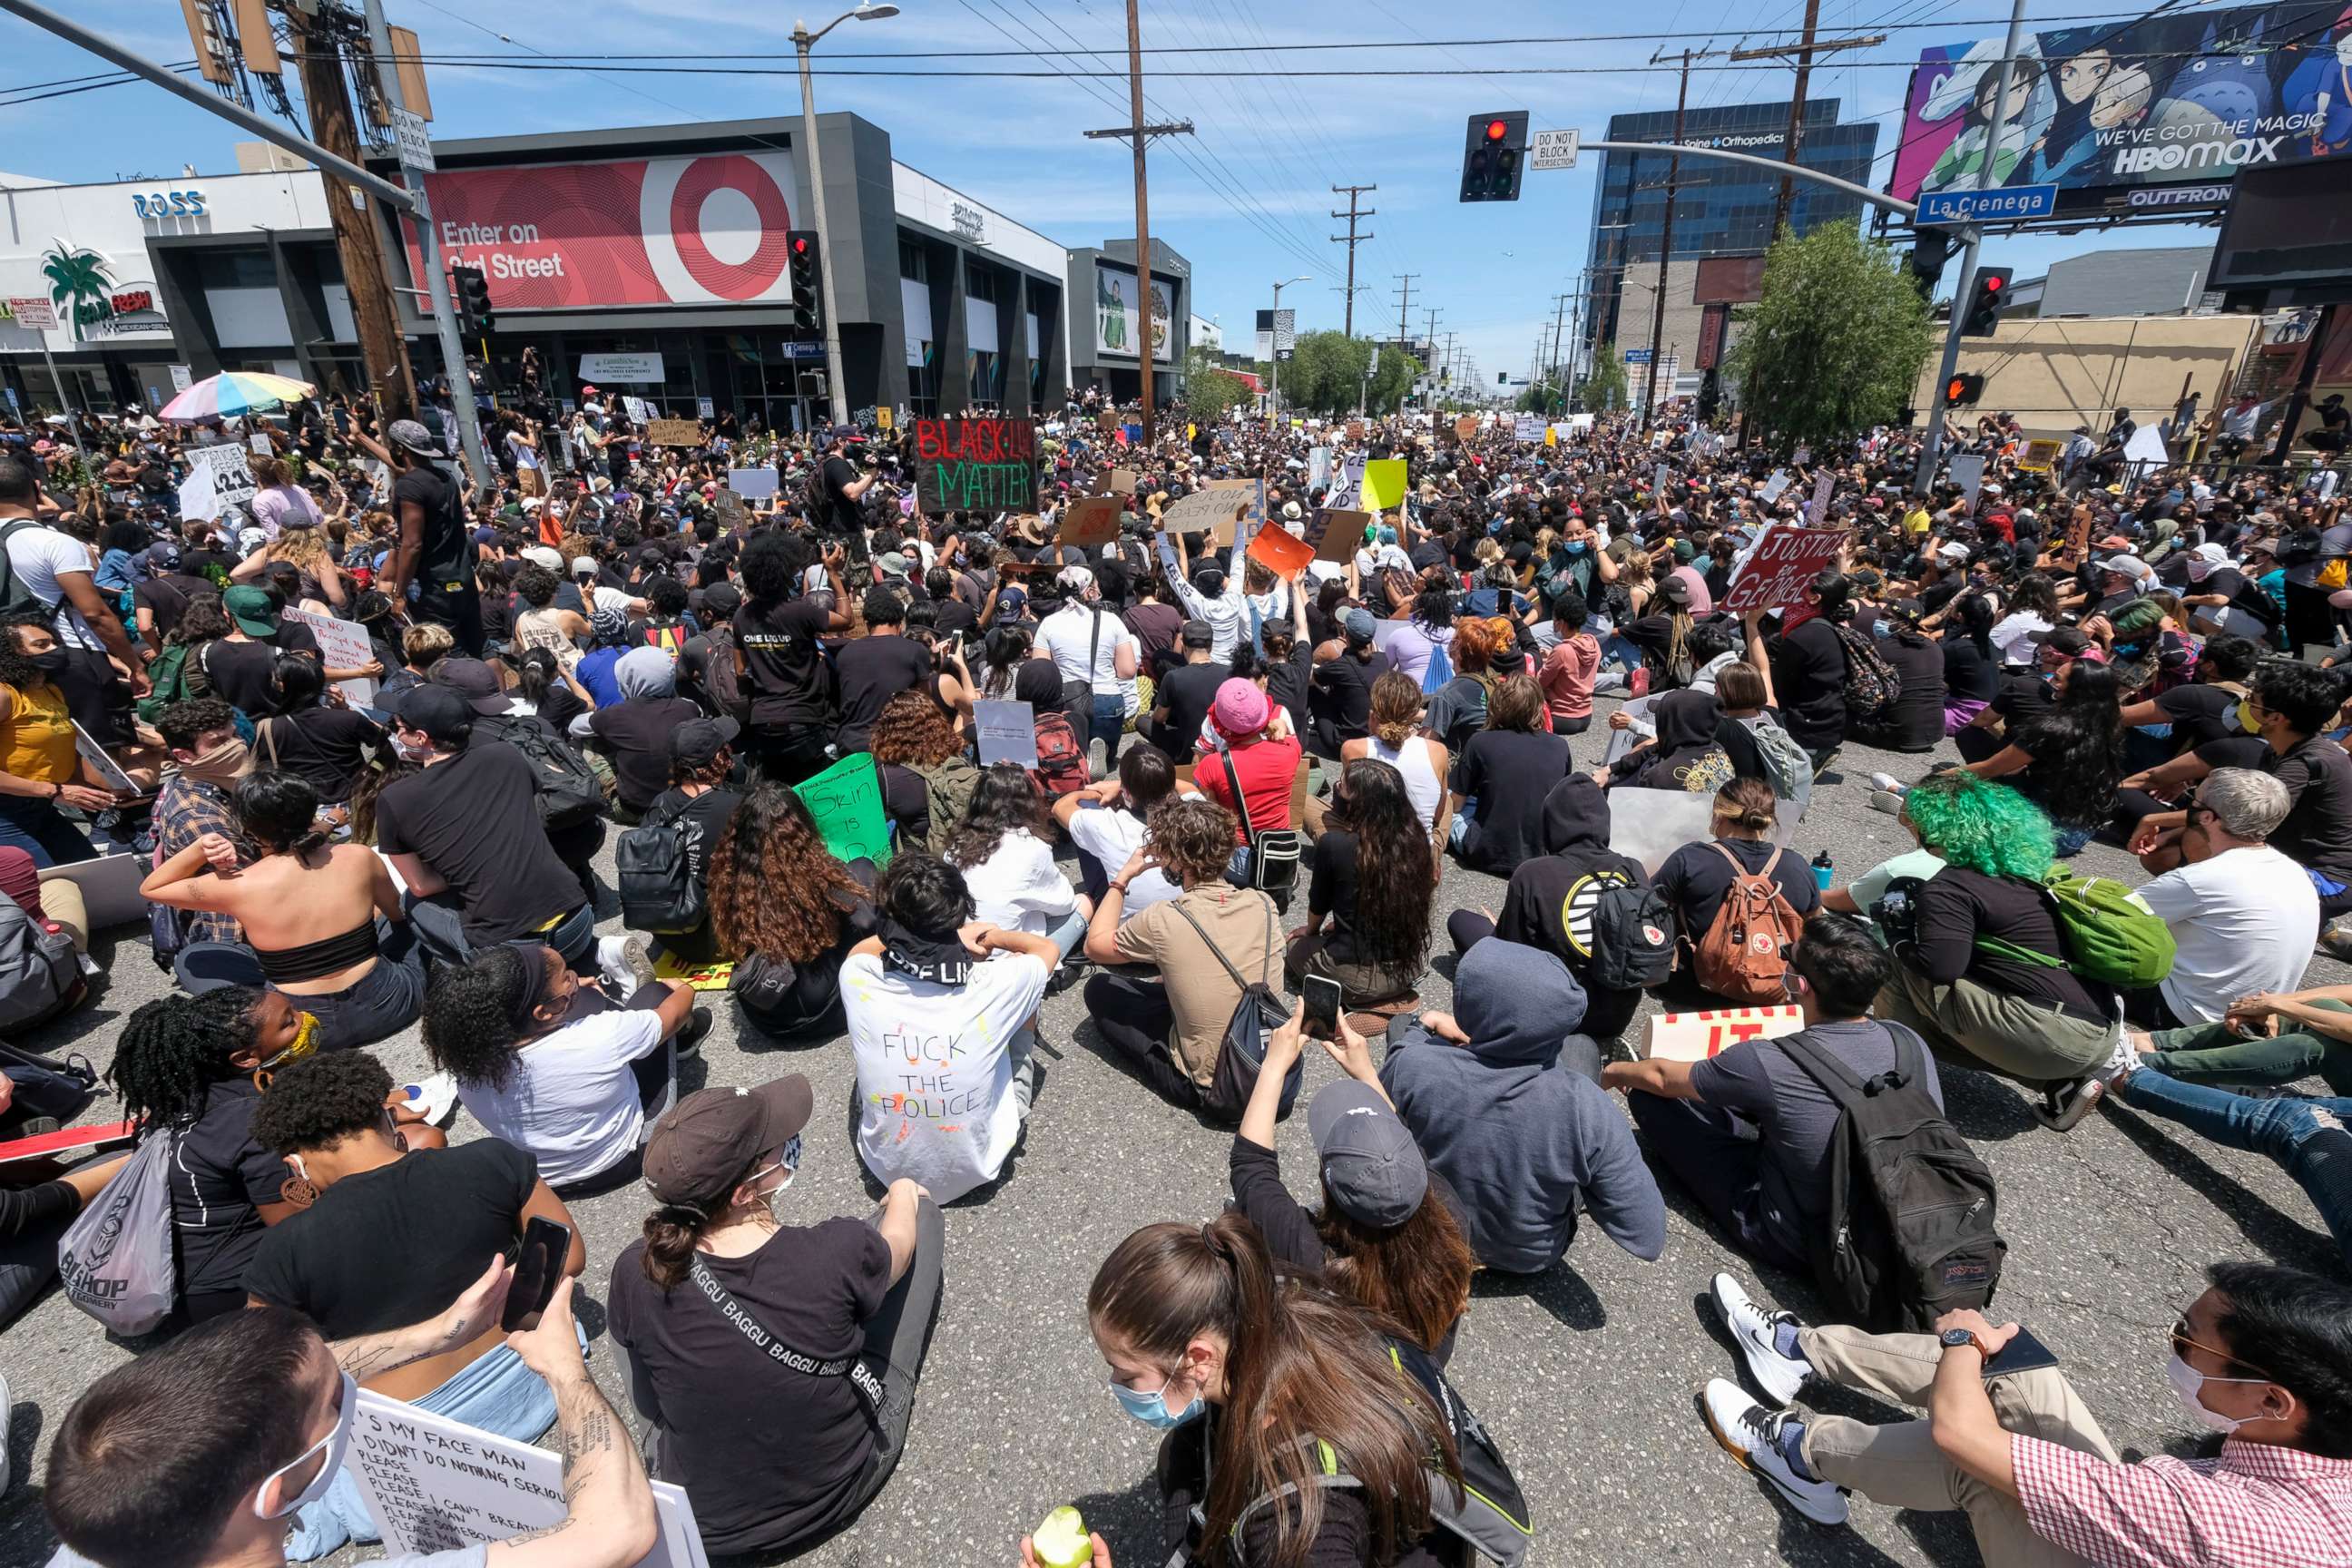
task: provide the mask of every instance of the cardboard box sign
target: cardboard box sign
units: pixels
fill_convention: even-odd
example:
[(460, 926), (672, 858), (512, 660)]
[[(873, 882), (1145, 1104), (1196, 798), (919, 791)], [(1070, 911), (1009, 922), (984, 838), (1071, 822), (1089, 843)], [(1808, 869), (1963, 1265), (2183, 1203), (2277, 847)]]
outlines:
[(1707, 1059), (1741, 1042), (1756, 1038), (1775, 1038), (1799, 1032), (1803, 1026), (1801, 1009), (1793, 1004), (1770, 1006), (1734, 1007), (1689, 1013), (1655, 1015), (1649, 1021), (1641, 1054), (1643, 1058), (1694, 1062)]
[(649, 422), (647, 440), (653, 445), (692, 447), (700, 446), (702, 438), (698, 421), (685, 419), (659, 419)]
[(1111, 542), (1118, 536), (1124, 511), (1121, 497), (1116, 494), (1079, 499), (1066, 506), (1058, 519), (1056, 542), (1060, 545), (1090, 548)]

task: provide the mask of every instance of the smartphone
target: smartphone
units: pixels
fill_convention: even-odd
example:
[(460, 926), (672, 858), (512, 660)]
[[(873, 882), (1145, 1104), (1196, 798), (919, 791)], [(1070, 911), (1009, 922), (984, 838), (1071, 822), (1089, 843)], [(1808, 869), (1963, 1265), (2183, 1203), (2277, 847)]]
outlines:
[(572, 1237), (570, 1227), (534, 1216), (529, 1221), (520, 1245), (511, 1286), (501, 1314), (500, 1328), (506, 1332), (535, 1329), (562, 1277)]
[(1307, 1036), (1320, 1040), (1338, 1039), (1342, 987), (1339, 982), (1309, 974), (1304, 977), (1303, 988), (1304, 1006), (1303, 1026)]
[(1981, 1373), (1986, 1378), (2057, 1366), (2059, 1358), (2029, 1331), (2021, 1326), (2000, 1352), (1983, 1363)]

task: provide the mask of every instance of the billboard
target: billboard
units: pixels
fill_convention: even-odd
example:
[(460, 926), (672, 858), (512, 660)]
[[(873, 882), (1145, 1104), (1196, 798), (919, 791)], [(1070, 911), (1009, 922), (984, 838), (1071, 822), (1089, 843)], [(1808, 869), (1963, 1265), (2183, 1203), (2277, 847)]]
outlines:
[[(1142, 335), (1141, 318), (1138, 306), (1138, 276), (1134, 271), (1118, 269), (1098, 262), (1096, 268), (1096, 347), (1098, 354), (1139, 358)], [(1152, 317), (1150, 326), (1153, 360), (1164, 363), (1171, 358), (1173, 306), (1171, 284), (1156, 279), (1151, 282)]]
[(1909, 201), (1925, 193), (1975, 187), (1990, 153), (1994, 187), (2055, 186), (2057, 213), (2205, 209), (2226, 205), (2235, 171), (2299, 158), (2333, 156), (2352, 142), (2352, 15), (2339, 0), (2290, 2), (2217, 12), (2186, 10), (2125, 24), (2090, 24), (2026, 35), (2021, 41), (2007, 121), (1995, 136), (1990, 126), (2002, 40), (1993, 38), (1927, 49), (1912, 77), (1889, 194)]
[[(496, 310), (793, 302), (787, 241), (796, 174), (791, 153), (761, 153), (455, 170), (425, 176), (446, 260), (483, 269)], [(422, 272), (413, 235), (408, 239), (411, 272)]]

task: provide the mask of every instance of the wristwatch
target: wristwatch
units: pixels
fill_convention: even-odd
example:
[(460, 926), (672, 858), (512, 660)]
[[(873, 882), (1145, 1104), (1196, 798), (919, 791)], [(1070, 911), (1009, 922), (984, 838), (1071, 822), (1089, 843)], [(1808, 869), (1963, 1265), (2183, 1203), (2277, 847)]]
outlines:
[(1938, 1336), (1940, 1344), (1948, 1350), (1972, 1345), (1984, 1359), (1991, 1360), (1991, 1353), (1974, 1331), (1962, 1328), (1952, 1328), (1942, 1331)]

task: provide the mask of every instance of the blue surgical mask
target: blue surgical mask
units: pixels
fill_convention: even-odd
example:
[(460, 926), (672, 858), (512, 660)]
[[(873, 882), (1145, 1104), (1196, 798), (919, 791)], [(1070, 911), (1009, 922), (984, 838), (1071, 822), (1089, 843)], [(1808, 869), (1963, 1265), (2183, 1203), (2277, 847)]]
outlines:
[(1149, 1426), (1162, 1430), (1173, 1429), (1197, 1417), (1205, 1406), (1205, 1400), (1196, 1395), (1181, 1412), (1170, 1413), (1164, 1403), (1165, 1387), (1145, 1394), (1129, 1389), (1114, 1379), (1109, 1384), (1110, 1389), (1127, 1414)]

